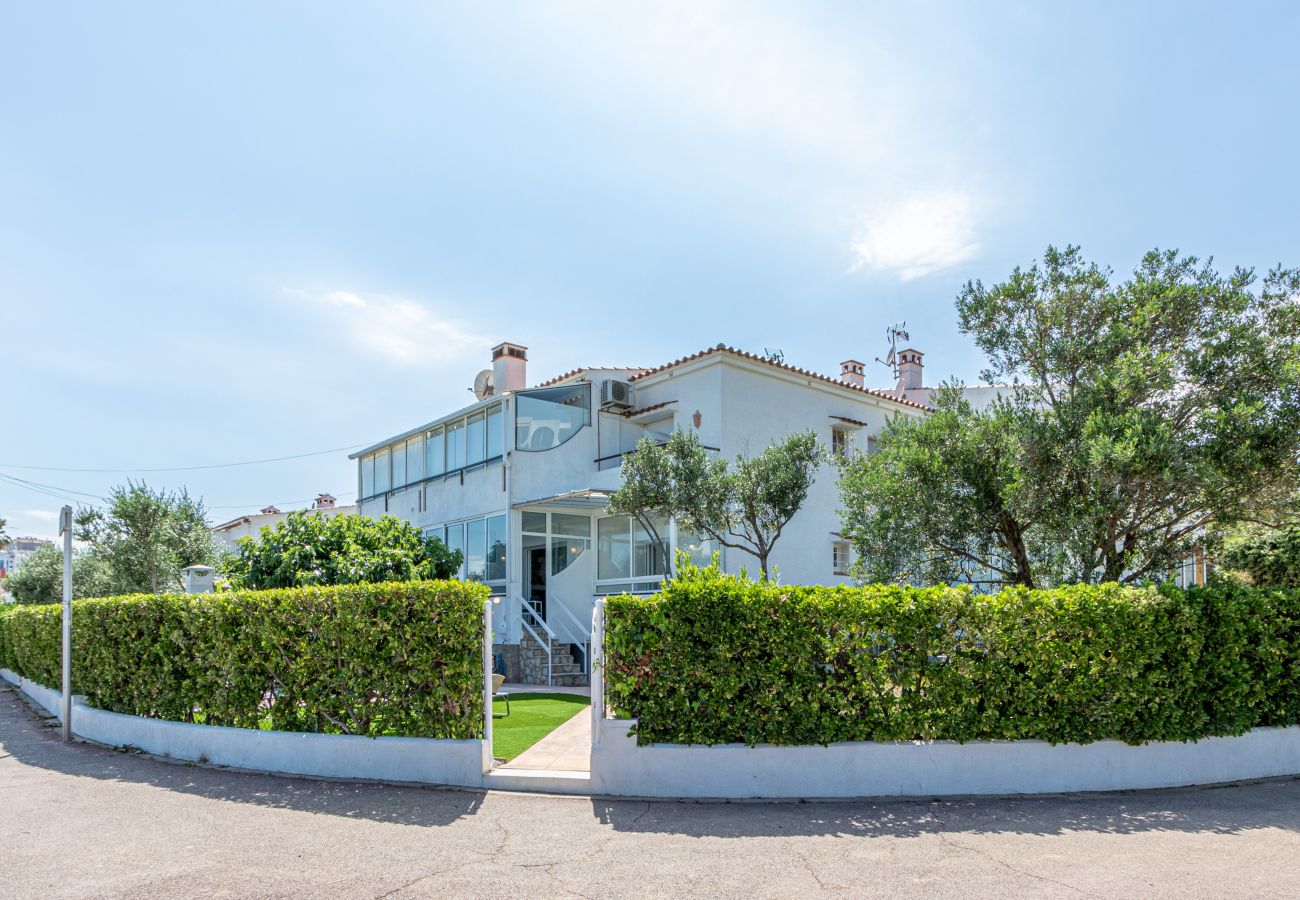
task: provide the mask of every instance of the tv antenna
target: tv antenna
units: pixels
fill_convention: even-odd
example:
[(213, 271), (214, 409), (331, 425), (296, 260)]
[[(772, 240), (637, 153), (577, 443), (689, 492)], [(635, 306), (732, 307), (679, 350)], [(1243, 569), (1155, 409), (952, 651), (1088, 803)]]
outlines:
[(876, 361), (884, 365), (890, 369), (895, 379), (898, 379), (898, 344), (900, 340), (905, 342), (911, 340), (906, 328), (906, 321), (900, 321), (888, 327), (886, 331), (889, 346), (889, 350), (885, 359), (877, 357)]
[(778, 349), (772, 349), (764, 348), (764, 356), (769, 360), (779, 364), (784, 362), (784, 354), (782, 350)]

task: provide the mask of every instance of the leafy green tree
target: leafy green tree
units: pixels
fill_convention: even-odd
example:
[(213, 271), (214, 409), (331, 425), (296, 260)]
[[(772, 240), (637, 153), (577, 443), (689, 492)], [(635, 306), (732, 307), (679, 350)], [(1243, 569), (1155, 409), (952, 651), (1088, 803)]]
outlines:
[(408, 522), (389, 515), (378, 519), (356, 515), (328, 517), (311, 511), (292, 512), (284, 522), (262, 528), (258, 539), (241, 538), (238, 554), (227, 562), (227, 570), (235, 587), (257, 589), (452, 578), (459, 569), (463, 558), (460, 551), (451, 551), (438, 539), (424, 536)]
[(642, 438), (633, 454), (623, 462), (623, 485), (611, 495), (608, 506), (610, 513), (634, 516), (655, 536), (651, 521), (656, 517), (675, 517), (680, 528), (713, 538), (721, 545), (756, 556), (763, 580), (769, 577), (769, 558), (786, 525), (805, 502), (824, 454), (813, 431), (801, 432), (775, 442), (755, 457), (737, 456), (732, 467), (725, 460), (709, 457), (696, 432), (678, 429), (663, 447), (649, 437)]
[(843, 467), (841, 489), (846, 529), (858, 546), (860, 575), (871, 580), (969, 580), (1036, 586), (1073, 582), (1137, 581), (1162, 577), (1211, 530), (1251, 516), (1261, 500), (1296, 482), (1300, 432), (1300, 270), (1273, 269), (1261, 282), (1247, 269), (1221, 275), (1208, 264), (1170, 251), (1151, 251), (1124, 282), (1069, 248), (1049, 248), (1042, 261), (990, 288), (969, 282), (956, 300), (960, 324), (991, 361), (983, 377), (1015, 385), (987, 410), (973, 409), (955, 389), (938, 393), (935, 414), (922, 421), (895, 419), (880, 437), (878, 455), (854, 457)]
[(2, 517), (0, 517), (0, 550), (2, 550), (8, 546), (11, 540), (7, 532), (7, 521)]
[(1251, 583), (1261, 588), (1300, 588), (1300, 517), (1275, 529), (1259, 530), (1228, 540), (1221, 559), (1222, 568), (1245, 574)]
[[(39, 547), (25, 558), (21, 566), (5, 578), (4, 585), (18, 603), (31, 604), (60, 603), (63, 595), (63, 552), (57, 544), (47, 544)], [(74, 551), (72, 572), (73, 595), (75, 599), (106, 596), (113, 593), (111, 574), (104, 560), (91, 551)]]
[(77, 511), (75, 534), (78, 540), (88, 543), (95, 554), (105, 562), (111, 574), (114, 594), (137, 593), (159, 593), (181, 589), (181, 569), (191, 565), (215, 565), (221, 555), (208, 527), (203, 501), (190, 497), (184, 489), (174, 493), (163, 490), (153, 490), (143, 483), (129, 482), (112, 490), (106, 509), (83, 508)]

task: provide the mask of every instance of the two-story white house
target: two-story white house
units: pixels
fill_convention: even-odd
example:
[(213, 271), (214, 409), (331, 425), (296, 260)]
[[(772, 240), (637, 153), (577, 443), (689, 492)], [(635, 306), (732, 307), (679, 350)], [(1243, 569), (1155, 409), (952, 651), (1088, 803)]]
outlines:
[[(494, 348), (491, 384), (476, 403), (379, 442), (350, 456), (358, 461), (359, 512), (370, 517), (393, 513), (437, 537), (466, 556), (462, 576), (488, 584), (496, 599), (494, 630), (511, 679), (583, 683), (594, 598), (613, 593), (655, 591), (673, 561), (636, 522), (605, 513), (607, 497), (620, 484), (622, 460), (645, 434), (665, 441), (675, 428), (695, 429), (704, 445), (727, 458), (759, 452), (775, 440), (811, 427), (829, 448), (865, 448), (893, 414), (924, 415), (928, 407), (889, 392), (865, 387), (863, 363), (847, 360), (835, 378), (721, 345), (651, 368), (580, 368), (528, 387), (526, 347), (505, 342)], [(822, 468), (806, 503), (781, 536), (772, 558), (780, 580), (790, 583), (833, 584), (847, 581), (850, 546), (841, 536), (834, 470)], [(740, 551), (720, 548), (665, 521), (657, 526), (669, 544), (703, 563), (718, 549), (726, 571), (757, 570), (756, 560)]]

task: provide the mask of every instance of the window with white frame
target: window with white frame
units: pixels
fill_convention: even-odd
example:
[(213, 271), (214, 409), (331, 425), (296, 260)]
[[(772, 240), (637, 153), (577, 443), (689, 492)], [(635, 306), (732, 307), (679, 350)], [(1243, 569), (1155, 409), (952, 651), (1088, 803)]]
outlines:
[(840, 458), (846, 457), (850, 454), (853, 444), (853, 437), (852, 432), (848, 429), (836, 427), (832, 429), (832, 438), (831, 447), (833, 455)]
[(832, 544), (832, 571), (834, 575), (847, 575), (850, 569), (851, 563), (851, 543), (843, 541), (837, 541)]
[(475, 412), (389, 446), (359, 460), (361, 498), (367, 498), (408, 485), (500, 461), (504, 455), (504, 408), (500, 402), (488, 408)]
[(461, 568), (453, 577), (486, 583), (495, 593), (504, 593), (507, 576), (507, 517), (503, 514), (479, 517), (460, 522), (426, 528), (423, 534), (441, 540), (449, 549), (461, 551), (463, 558)]

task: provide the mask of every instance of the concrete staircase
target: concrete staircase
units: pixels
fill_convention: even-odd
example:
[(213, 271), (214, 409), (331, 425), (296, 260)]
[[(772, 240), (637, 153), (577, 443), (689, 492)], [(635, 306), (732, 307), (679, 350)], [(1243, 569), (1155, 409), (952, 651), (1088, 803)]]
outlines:
[[(583, 673), (581, 663), (575, 659), (572, 644), (554, 641), (552, 645), (551, 668), (551, 684), (557, 686), (586, 686), (590, 684), (588, 675)], [(546, 647), (525, 631), (520, 642), (520, 663), (523, 683), (547, 685), (547, 658)], [(550, 638), (543, 633), (542, 639), (551, 643)]]

